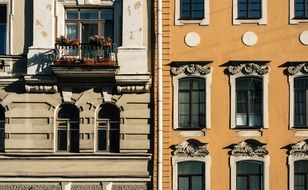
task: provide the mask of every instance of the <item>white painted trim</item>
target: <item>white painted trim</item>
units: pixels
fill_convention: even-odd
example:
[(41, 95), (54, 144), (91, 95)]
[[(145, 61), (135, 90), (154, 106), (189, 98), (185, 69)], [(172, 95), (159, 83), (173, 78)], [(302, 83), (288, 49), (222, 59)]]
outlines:
[(288, 159), (289, 177), (288, 175), (289, 179), (289, 190), (294, 190), (294, 162), (301, 160), (308, 160), (308, 155), (301, 156), (297, 156), (290, 155), (289, 154)]
[(262, 131), (258, 130), (239, 130), (238, 132), (237, 130), (237, 135), (243, 137), (247, 137), (258, 136), (262, 136)]
[(269, 190), (269, 173), (270, 159), (269, 155), (267, 155), (263, 158), (264, 157), (250, 157), (246, 156), (240, 157), (230, 156), (229, 162), (230, 166), (231, 180), (231, 190), (236, 190), (236, 162), (240, 161), (251, 160), (259, 161), (263, 162), (263, 168), (264, 174), (263, 172), (264, 178), (264, 190)]
[(289, 0), (289, 24), (297, 24), (304, 23), (308, 23), (308, 19), (295, 19), (295, 1), (293, 0)]
[(46, 182), (111, 182), (109, 181), (118, 182), (150, 182), (152, 178), (148, 177), (144, 177), (136, 178), (138, 177), (130, 178), (86, 178), (70, 178), (50, 177), (45, 177), (47, 178), (41, 177), (31, 177), (27, 178), (23, 177), (1, 177), (0, 180), (2, 182)]
[(269, 127), (268, 120), (268, 91), (269, 75), (268, 73), (263, 75), (251, 74), (247, 75), (241, 74), (243, 73), (239, 73), (234, 75), (229, 75), (230, 78), (229, 79), (231, 91), (231, 98), (230, 102), (231, 102), (230, 122), (230, 127), (231, 129), (235, 129), (236, 127), (236, 80), (237, 78), (246, 77), (258, 77), (262, 79), (263, 85), (263, 128), (265, 128), (265, 129)]
[(178, 177), (177, 164), (181, 162), (190, 161), (195, 161), (204, 162), (205, 164), (205, 185), (205, 190), (210, 190), (210, 174), (211, 162), (211, 158), (208, 154), (206, 157), (183, 157), (173, 156), (172, 159), (172, 168), (173, 174), (172, 172), (173, 184), (173, 190), (178, 190), (178, 180), (177, 182)]
[(179, 80), (185, 78), (200, 78), (205, 79), (205, 92), (206, 90), (205, 97), (206, 98), (205, 105), (205, 116), (206, 120), (205, 127), (206, 129), (210, 129), (211, 127), (211, 92), (212, 78), (212, 74), (211, 74), (213, 72), (212, 69), (210, 74), (203, 75), (198, 74), (188, 75), (184, 73), (178, 74), (180, 75), (173, 76), (173, 108), (174, 106), (173, 113), (173, 127), (174, 129), (178, 129), (178, 98), (179, 84)]
[(261, 5), (262, 6), (261, 13), (261, 18), (259, 19), (238, 19), (238, 0), (233, 0), (233, 5), (232, 7), (233, 13), (232, 15), (233, 25), (238, 25), (248, 23), (254, 23), (258, 24), (263, 25), (267, 24), (267, 0), (262, 0)]
[(194, 23), (202, 25), (209, 25), (209, 0), (204, 0), (204, 15), (203, 19), (199, 20), (181, 20), (180, 17), (180, 9), (181, 11), (180, 5), (180, 1), (182, 0), (175, 0), (175, 25), (182, 25), (190, 23)]

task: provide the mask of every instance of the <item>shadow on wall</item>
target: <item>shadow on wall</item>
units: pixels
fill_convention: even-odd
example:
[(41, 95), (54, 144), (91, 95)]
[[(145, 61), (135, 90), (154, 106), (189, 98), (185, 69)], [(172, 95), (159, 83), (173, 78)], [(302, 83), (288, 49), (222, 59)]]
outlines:
[(33, 0), (24, 0), (24, 10), (25, 8), (24, 15), (24, 21), (25, 25), (24, 30), (25, 33), (24, 38), (24, 54), (28, 53), (28, 48), (33, 45)]
[(45, 52), (40, 52), (36, 54), (35, 53), (32, 57), (28, 58), (28, 71), (30, 66), (30, 70), (36, 70), (30, 73), (35, 72), (35, 74), (50, 74), (52, 73), (51, 66), (52, 62), (55, 58), (55, 55), (54, 50), (50, 50)]

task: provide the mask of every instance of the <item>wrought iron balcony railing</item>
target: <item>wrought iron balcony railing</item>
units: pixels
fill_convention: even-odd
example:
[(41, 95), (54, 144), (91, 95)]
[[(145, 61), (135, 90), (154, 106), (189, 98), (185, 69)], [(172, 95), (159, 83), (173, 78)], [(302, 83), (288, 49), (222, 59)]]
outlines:
[(99, 46), (88, 44), (79, 44), (81, 45), (72, 46), (68, 46), (56, 45), (56, 57), (53, 63), (54, 66), (116, 66), (117, 64), (116, 57), (116, 52), (117, 48), (115, 44), (113, 44), (110, 46)]

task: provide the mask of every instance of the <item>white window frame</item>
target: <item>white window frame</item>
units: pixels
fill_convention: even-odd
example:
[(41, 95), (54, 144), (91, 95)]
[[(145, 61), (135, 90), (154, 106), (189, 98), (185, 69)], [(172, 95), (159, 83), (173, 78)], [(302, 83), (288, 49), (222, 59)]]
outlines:
[(289, 0), (289, 23), (292, 24), (308, 23), (308, 19), (296, 19), (295, 16), (295, 0)]
[(294, 162), (302, 160), (308, 160), (308, 155), (298, 156), (294, 156), (290, 155), (289, 157), (288, 155), (288, 159), (289, 175), (289, 190), (294, 190)]
[[(203, 75), (199, 73), (201, 72), (195, 72), (191, 74), (186, 74), (188, 73), (184, 71), (190, 66), (188, 65), (182, 65), (183, 71), (179, 74), (178, 75), (174, 75), (172, 79), (173, 83), (173, 128), (176, 129), (181, 129), (178, 124), (178, 99), (179, 85), (179, 81), (180, 79), (192, 77), (205, 79), (205, 99), (206, 97), (205, 106), (205, 117), (206, 121), (205, 126), (206, 130), (211, 128), (211, 94), (210, 89), (211, 91), (212, 78), (211, 74), (212, 72), (212, 68), (207, 66), (202, 66), (206, 69), (210, 69), (210, 73)], [(200, 130), (204, 128), (202, 128), (194, 128), (194, 130)], [(195, 65), (193, 67), (197, 68)]]
[[(268, 127), (268, 87), (269, 75), (268, 73), (261, 75), (260, 75), (255, 72), (254, 72), (250, 74), (245, 74), (242, 72), (237, 72), (239, 73), (229, 75), (229, 80), (231, 91), (231, 113), (230, 118), (231, 116), (230, 123), (230, 128), (233, 129), (237, 129), (236, 126), (236, 80), (237, 78), (246, 77), (257, 77), (262, 79), (263, 85), (263, 128), (267, 129)], [(247, 131), (256, 130), (254, 129), (250, 129), (247, 128)], [(241, 131), (245, 131), (246, 129), (242, 129), (241, 127)], [(251, 134), (254, 136), (258, 136), (260, 135)], [(243, 65), (247, 64), (245, 63), (241, 64)], [(241, 67), (241, 66), (242, 65), (238, 66)], [(245, 133), (244, 136), (246, 136)], [(246, 135), (249, 136), (251, 135)]]
[(259, 19), (238, 19), (238, 0), (233, 0), (233, 9), (232, 7), (233, 12), (233, 16), (232, 21), (233, 19), (233, 25), (238, 25), (248, 23), (253, 23), (263, 25), (267, 24), (267, 0), (262, 0), (261, 3), (261, 18)]
[(6, 29), (6, 55), (10, 55), (11, 53), (11, 38), (12, 24), (11, 19), (12, 15), (11, 10), (12, 12), (11, 7), (11, 5), (10, 0), (0, 0), (0, 4), (6, 5), (7, 10), (7, 14)]
[(180, 13), (181, 9), (180, 4), (181, 4), (180, 0), (175, 0), (175, 25), (182, 25), (190, 23), (193, 23), (203, 25), (209, 25), (209, 0), (204, 0), (204, 14), (203, 19), (199, 20), (183, 20), (180, 18), (181, 12)]
[(236, 167), (236, 163), (240, 161), (249, 161), (247, 160), (259, 161), (263, 163), (263, 174), (264, 182), (263, 180), (264, 190), (269, 190), (269, 173), (270, 159), (269, 155), (267, 155), (263, 157), (249, 156), (242, 156), (238, 157), (234, 156), (230, 156), (229, 165), (230, 163), (231, 177), (231, 190), (236, 190), (236, 178), (237, 174)]

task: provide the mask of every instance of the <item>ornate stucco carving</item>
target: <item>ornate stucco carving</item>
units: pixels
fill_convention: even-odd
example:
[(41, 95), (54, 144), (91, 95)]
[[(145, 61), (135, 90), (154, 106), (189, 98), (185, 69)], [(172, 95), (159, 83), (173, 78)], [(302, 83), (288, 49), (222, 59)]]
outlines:
[(57, 85), (25, 85), (26, 92), (31, 93), (29, 92), (38, 93), (55, 93), (59, 90), (57, 90)]
[(287, 69), (287, 73), (290, 75), (294, 75), (299, 73), (303, 73), (307, 74), (308, 72), (308, 63), (301, 63), (299, 64), (298, 64), (294, 66), (289, 66)]
[(233, 146), (233, 151), (232, 149), (231, 155), (237, 157), (245, 156), (254, 157), (252, 156), (261, 157), (265, 157), (268, 153), (268, 151), (266, 149), (266, 145), (261, 143), (257, 141), (242, 141), (237, 144)]
[(291, 150), (290, 150), (289, 154), (293, 156), (307, 156), (308, 154), (308, 146), (307, 141), (303, 140), (304, 141), (301, 141), (291, 146)]
[(210, 73), (211, 71), (211, 67), (205, 65), (193, 64), (189, 64), (187, 65), (183, 65), (176, 67), (171, 67), (171, 71), (172, 75), (176, 76), (183, 73), (186, 74), (193, 74), (206, 75)]
[(201, 143), (199, 141), (193, 140), (187, 140), (189, 141), (185, 141), (177, 145), (175, 145), (175, 149), (173, 153), (174, 156), (183, 157), (206, 157), (209, 153), (207, 149), (207, 144)]
[(232, 65), (228, 67), (228, 71), (230, 75), (240, 74), (240, 73), (245, 75), (250, 74), (254, 74), (254, 73), (259, 75), (263, 75), (268, 73), (269, 71), (269, 69), (267, 65), (259, 65), (255, 63), (245, 63), (237, 65)]
[(114, 185), (112, 186), (112, 190), (147, 190), (147, 186), (145, 185), (128, 185), (122, 184), (124, 185)]
[(146, 85), (140, 85), (124, 86), (117, 86), (117, 92), (120, 93), (142, 93), (149, 92), (150, 86), (149, 88), (149, 84), (144, 84)]

